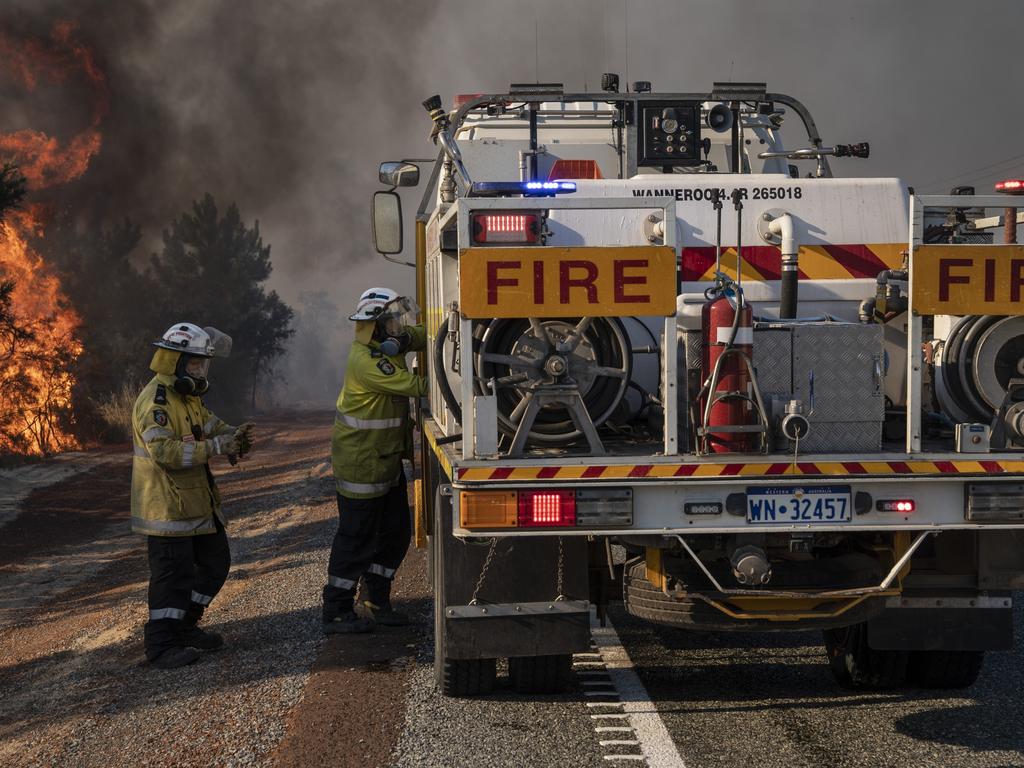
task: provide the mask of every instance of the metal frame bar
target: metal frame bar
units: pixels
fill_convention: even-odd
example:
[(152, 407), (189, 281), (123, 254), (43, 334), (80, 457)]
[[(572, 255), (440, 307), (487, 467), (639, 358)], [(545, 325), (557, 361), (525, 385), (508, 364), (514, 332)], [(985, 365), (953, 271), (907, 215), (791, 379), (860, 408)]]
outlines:
[[(662, 210), (664, 218), (664, 244), (676, 251), (678, 273), (678, 250), (676, 246), (676, 200), (669, 198), (655, 197), (649, 198), (527, 197), (502, 198), (458, 198), (444, 217), (445, 221), (457, 215), (459, 253), (471, 245), (469, 212), (492, 209), (513, 210), (534, 210), (540, 208), (551, 210)], [(676, 329), (677, 317), (675, 312), (664, 318), (661, 358), (661, 394), (664, 402), (663, 447), (664, 455), (676, 455), (678, 451), (678, 420), (676, 396), (677, 378)], [(463, 349), (461, 392), (463, 407), (463, 431), (462, 454), (463, 461), (475, 459), (475, 419), (471, 418), (472, 410), (465, 405), (473, 402), (474, 361), (471, 352), (473, 346), (464, 341), (472, 338), (472, 320), (460, 316), (460, 331)], [(545, 246), (537, 246), (541, 254)]]
[(856, 597), (883, 592), (889, 588), (920, 546), (929, 535), (935, 535), (936, 531), (924, 531), (919, 533), (904, 554), (900, 557), (880, 584), (874, 587), (855, 588), (839, 590), (805, 591), (760, 589), (726, 589), (718, 582), (681, 535), (677, 534), (667, 538), (675, 538), (707, 577), (717, 592), (734, 597), (774, 597), (797, 598), (837, 598)]
[[(451, 120), (453, 135), (461, 129), (468, 114), (476, 108), (495, 103), (515, 104), (530, 103), (565, 103), (594, 102), (612, 105), (629, 102), (636, 103), (647, 101), (684, 101), (717, 102), (750, 101), (778, 102), (791, 108), (800, 117), (808, 136), (808, 141), (815, 147), (820, 147), (822, 143), (815, 121), (804, 104), (793, 97), (779, 93), (772, 93), (756, 89), (729, 89), (730, 83), (715, 83), (719, 89), (701, 93), (635, 93), (631, 92), (619, 93), (601, 92), (597, 93), (521, 92), (513, 94), (488, 94), (469, 100), (458, 109)], [(829, 178), (832, 174), (827, 158), (823, 158), (824, 175)], [(635, 128), (635, 119), (627, 128)], [(629, 140), (635, 140), (635, 134)]]

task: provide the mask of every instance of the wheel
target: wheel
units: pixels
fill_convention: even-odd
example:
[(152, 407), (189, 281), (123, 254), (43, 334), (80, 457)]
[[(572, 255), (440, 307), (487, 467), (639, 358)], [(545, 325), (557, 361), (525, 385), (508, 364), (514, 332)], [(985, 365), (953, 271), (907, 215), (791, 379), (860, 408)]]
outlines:
[(446, 515), (450, 515), (450, 499), (438, 494), (435, 498), (435, 522), (431, 553), (434, 597), (435, 654), (434, 658), (435, 678), (439, 689), (444, 696), (463, 697), (483, 695), (492, 692), (496, 676), (496, 659), (451, 659), (447, 656), (445, 639), (444, 598), (443, 542), (448, 533), (446, 526)]
[(922, 688), (949, 689), (965, 688), (971, 686), (976, 680), (982, 668), (984, 660), (984, 651), (957, 651), (911, 651), (908, 665), (908, 678), (911, 683)]
[(867, 623), (863, 622), (852, 626), (824, 630), (824, 640), (829, 666), (836, 680), (844, 687), (854, 689), (867, 689), (876, 690), (897, 687), (906, 681), (909, 652), (896, 650), (876, 650), (869, 647), (867, 641)]
[(514, 690), (521, 693), (557, 693), (566, 690), (572, 677), (572, 656), (567, 654), (530, 657), (514, 657), (509, 659), (509, 677)]
[(442, 668), (441, 691), (443, 695), (453, 697), (470, 697), (488, 694), (493, 691), (496, 675), (496, 659), (442, 659)]

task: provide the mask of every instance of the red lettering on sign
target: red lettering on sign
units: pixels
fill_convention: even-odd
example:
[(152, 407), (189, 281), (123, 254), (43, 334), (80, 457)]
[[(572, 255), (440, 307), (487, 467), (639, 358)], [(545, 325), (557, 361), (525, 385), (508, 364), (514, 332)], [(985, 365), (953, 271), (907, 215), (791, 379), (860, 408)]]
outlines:
[(633, 294), (626, 295), (625, 290), (625, 285), (647, 285), (647, 275), (637, 275), (629, 276), (625, 275), (625, 270), (629, 268), (646, 268), (650, 262), (646, 259), (638, 260), (614, 260), (614, 300), (618, 303), (643, 303), (650, 302), (650, 294), (639, 295)]
[(992, 259), (985, 259), (984, 300), (990, 302), (995, 301), (995, 261)]
[(1020, 301), (1021, 295), (1021, 286), (1024, 281), (1024, 275), (1021, 274), (1024, 272), (1024, 259), (1011, 259), (1010, 264), (1010, 301), (1015, 302)]
[(534, 281), (534, 303), (541, 306), (544, 302), (544, 263), (541, 261), (533, 261)]
[[(598, 268), (593, 262), (580, 260), (560, 261), (560, 304), (570, 304), (569, 289), (575, 287), (585, 288), (587, 292), (587, 301), (592, 304), (597, 303), (597, 288), (594, 283), (598, 275)], [(570, 271), (574, 269), (581, 269), (586, 270), (586, 276), (581, 278), (574, 278), (570, 276)]]
[(973, 261), (969, 259), (963, 259), (941, 258), (939, 261), (939, 301), (949, 301), (949, 286), (952, 284), (965, 284), (970, 282), (969, 276), (965, 275), (951, 275), (951, 269), (955, 267), (972, 267)]
[(498, 277), (498, 270), (503, 269), (517, 269), (521, 267), (521, 262), (517, 261), (496, 261), (487, 263), (487, 303), (495, 306), (498, 302), (498, 288), (502, 286), (516, 286), (519, 282), (517, 278), (502, 278)]

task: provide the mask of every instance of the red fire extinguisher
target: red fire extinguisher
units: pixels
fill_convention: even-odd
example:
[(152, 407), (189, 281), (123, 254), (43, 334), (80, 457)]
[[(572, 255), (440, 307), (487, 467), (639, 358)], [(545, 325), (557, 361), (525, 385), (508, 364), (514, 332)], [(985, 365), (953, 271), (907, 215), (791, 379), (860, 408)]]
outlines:
[(756, 432), (728, 431), (714, 431), (714, 427), (740, 427), (759, 423), (759, 417), (751, 397), (750, 367), (747, 361), (752, 361), (753, 345), (753, 311), (738, 288), (732, 287), (717, 292), (702, 308), (702, 329), (703, 341), (702, 372), (705, 383), (701, 405), (704, 452), (726, 453), (751, 451), (755, 441)]

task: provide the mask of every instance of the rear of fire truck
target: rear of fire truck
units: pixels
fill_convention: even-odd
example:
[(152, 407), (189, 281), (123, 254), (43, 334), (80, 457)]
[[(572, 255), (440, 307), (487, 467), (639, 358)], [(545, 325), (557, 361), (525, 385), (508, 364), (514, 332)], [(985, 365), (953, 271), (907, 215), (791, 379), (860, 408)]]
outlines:
[[(430, 376), (430, 394), (417, 408), (423, 476), (417, 482), (416, 543), (429, 548), (434, 593), (437, 683), (447, 695), (485, 694), (493, 686), (497, 659), (507, 658), (511, 684), (520, 691), (558, 691), (571, 675), (571, 654), (588, 648), (590, 616), (619, 597), (634, 617), (691, 630), (740, 631), (823, 630), (829, 664), (839, 681), (852, 687), (965, 686), (974, 681), (986, 651), (1012, 645), (1011, 591), (1024, 583), (1024, 398), (1024, 249), (991, 243), (971, 222), (1006, 201), (996, 197), (920, 197), (896, 178), (835, 178), (830, 160), (868, 156), (867, 144), (826, 145), (804, 104), (757, 83), (720, 83), (706, 93), (658, 94), (641, 82), (623, 93), (608, 75), (602, 93), (568, 94), (558, 85), (513, 86), (508, 93), (460, 97), (449, 111), (436, 96), (426, 102), (439, 151), (416, 218), (417, 287), (430, 342), (418, 365)], [(419, 169), (406, 162), (381, 166), (381, 180), (393, 187), (374, 198), (375, 240), (384, 253), (401, 252), (401, 207), (393, 188), (418, 183)]]

